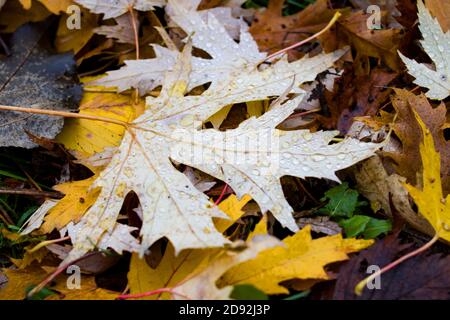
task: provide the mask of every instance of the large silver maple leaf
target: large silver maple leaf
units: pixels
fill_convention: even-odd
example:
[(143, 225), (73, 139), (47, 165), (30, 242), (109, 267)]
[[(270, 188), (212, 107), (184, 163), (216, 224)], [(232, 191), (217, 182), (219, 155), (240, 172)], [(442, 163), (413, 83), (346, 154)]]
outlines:
[[(220, 68), (218, 61), (223, 61), (221, 70), (210, 70), (200, 77), (192, 58), (190, 40), (181, 54), (177, 54), (174, 65), (165, 73), (162, 92), (157, 98), (147, 97), (148, 110), (134, 122), (112, 160), (96, 181), (93, 187), (101, 187), (101, 192), (95, 204), (91, 207), (71, 234), (74, 248), (64, 262), (78, 258), (101, 242), (103, 247), (108, 244), (101, 240), (116, 230), (117, 218), (125, 196), (133, 190), (139, 198), (143, 213), (143, 220), (139, 250), (141, 254), (158, 239), (165, 237), (171, 241), (177, 252), (187, 248), (201, 248), (222, 246), (229, 241), (214, 228), (212, 217), (226, 218), (225, 214), (212, 204), (206, 195), (196, 189), (187, 177), (175, 168), (172, 161), (183, 163), (199, 169), (226, 182), (240, 196), (248, 194), (259, 204), (263, 212), (270, 211), (282, 225), (295, 232), (298, 228), (292, 216), (292, 209), (284, 197), (280, 182), (281, 176), (316, 177), (337, 180), (335, 172), (373, 155), (380, 145), (347, 139), (339, 143), (329, 144), (337, 131), (311, 133), (307, 130), (287, 131), (276, 130), (276, 126), (289, 116), (305, 96), (305, 92), (298, 88), (300, 84), (314, 80), (317, 74), (327, 69), (342, 55), (342, 51), (303, 59), (292, 63), (284, 59), (262, 70), (258, 70), (259, 57), (265, 56), (258, 52), (255, 42), (247, 32), (243, 31), (238, 45), (212, 15), (207, 23), (194, 11), (188, 13), (189, 26), (183, 26), (191, 31), (192, 45), (208, 52), (214, 58), (216, 66)], [(211, 129), (202, 131), (202, 122), (225, 106), (238, 103), (266, 99), (270, 97), (281, 97), (271, 110), (258, 118), (252, 118), (245, 121), (236, 129), (223, 132)], [(201, 95), (186, 95), (192, 87), (208, 80), (212, 82), (209, 88)], [(129, 239), (128, 231), (122, 228), (125, 239)], [(233, 48), (223, 52), (216, 46)], [(129, 250), (136, 248), (133, 242)]]

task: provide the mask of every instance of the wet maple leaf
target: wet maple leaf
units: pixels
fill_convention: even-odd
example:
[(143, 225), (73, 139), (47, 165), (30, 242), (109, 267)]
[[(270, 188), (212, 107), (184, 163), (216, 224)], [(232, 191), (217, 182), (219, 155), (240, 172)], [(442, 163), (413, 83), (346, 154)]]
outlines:
[(94, 13), (100, 14), (104, 14), (104, 19), (115, 18), (120, 16), (124, 14), (129, 11), (129, 7), (133, 8), (140, 11), (147, 11), (152, 10), (156, 7), (159, 7), (164, 5), (166, 1), (164, 0), (75, 0), (75, 2), (79, 4), (84, 6), (89, 9)]
[[(342, 143), (328, 144), (337, 132), (279, 131), (274, 128), (290, 115), (306, 94), (297, 86), (306, 81), (312, 81), (318, 73), (327, 69), (343, 52), (317, 56), (289, 63), (284, 59), (261, 71), (256, 67), (265, 54), (259, 52), (254, 41), (246, 31), (242, 32), (239, 44), (232, 40), (223, 26), (210, 14), (207, 24), (199, 14), (169, 1), (174, 11), (172, 18), (181, 26), (194, 32), (191, 37), (194, 45), (210, 53), (216, 63), (223, 61), (221, 70), (213, 70), (210, 87), (202, 95), (185, 96), (195, 78), (189, 42), (177, 57), (175, 65), (166, 73), (161, 93), (157, 98), (147, 97), (148, 110), (131, 124), (130, 129), (110, 163), (92, 186), (102, 188), (97, 200), (78, 224), (68, 230), (75, 247), (63, 263), (78, 258), (101, 243), (103, 248), (109, 242), (105, 239), (115, 231), (127, 238), (119, 250), (126, 250), (125, 242), (130, 244), (128, 250), (135, 251), (136, 247), (129, 233), (116, 221), (125, 196), (131, 191), (136, 191), (143, 209), (142, 237), (139, 251), (142, 255), (152, 243), (166, 236), (175, 247), (176, 252), (189, 248), (221, 247), (228, 242), (215, 228), (212, 222), (213, 217), (224, 217), (223, 213), (211, 204), (208, 198), (194, 187), (187, 177), (175, 169), (170, 160), (186, 164), (227, 182), (240, 198), (247, 193), (259, 204), (263, 212), (270, 211), (282, 225), (294, 231), (298, 228), (291, 214), (292, 209), (284, 197), (279, 179), (285, 175), (304, 177), (312, 176), (337, 180), (335, 171), (349, 166), (360, 160), (371, 156), (381, 145), (346, 138)], [(199, 130), (201, 123), (223, 107), (231, 104), (285, 95), (286, 90), (299, 96), (279, 103), (261, 117), (248, 119), (236, 129), (223, 132), (212, 130)], [(279, 139), (279, 150), (274, 153), (274, 146), (266, 143)], [(206, 82), (208, 73), (200, 77)], [(122, 227), (119, 233), (117, 226)]]
[(450, 55), (447, 53), (450, 52), (450, 31), (444, 33), (437, 20), (433, 18), (421, 0), (418, 1), (419, 19), (419, 27), (424, 39), (420, 41), (425, 51), (433, 61), (435, 66), (435, 70), (406, 57), (400, 52), (398, 53), (405, 64), (410, 74), (416, 78), (414, 82), (418, 85), (429, 89), (426, 95), (431, 99), (443, 100), (450, 95)]

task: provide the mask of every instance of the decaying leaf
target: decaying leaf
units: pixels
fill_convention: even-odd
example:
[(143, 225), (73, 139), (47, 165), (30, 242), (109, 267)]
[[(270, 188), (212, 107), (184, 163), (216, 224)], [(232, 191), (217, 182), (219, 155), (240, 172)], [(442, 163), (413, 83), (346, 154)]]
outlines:
[(102, 26), (95, 29), (95, 33), (106, 36), (107, 38), (111, 38), (116, 39), (119, 43), (123, 43), (134, 44), (135, 41), (133, 27), (132, 28), (131, 18), (130, 14), (125, 14), (115, 18), (117, 24), (113, 26)]
[(426, 0), (425, 4), (426, 4), (427, 9), (431, 12), (432, 15), (436, 17), (439, 22), (441, 26), (443, 31), (446, 32), (450, 30), (450, 1), (448, 0)]
[(411, 258), (382, 275), (381, 280), (381, 286), (375, 290), (364, 290), (362, 296), (355, 296), (354, 289), (357, 283), (367, 276), (367, 266), (384, 266), (404, 254), (410, 245), (401, 244), (397, 234), (393, 234), (383, 239), (378, 241), (371, 247), (354, 257), (342, 267), (340, 269), (332, 298), (334, 300), (414, 300), (419, 299), (448, 300), (450, 297), (448, 289), (450, 285), (449, 277), (450, 269), (450, 259), (439, 254), (435, 254), (428, 256), (424, 254)]
[(433, 18), (428, 10), (424, 5), (422, 0), (418, 0), (419, 27), (423, 37), (421, 44), (427, 54), (434, 61), (435, 70), (434, 70), (423, 64), (418, 63), (414, 60), (406, 57), (399, 52), (401, 58), (407, 67), (410, 74), (416, 78), (413, 82), (430, 90), (425, 94), (431, 99), (443, 100), (450, 95), (450, 57), (448, 53), (450, 50), (450, 31), (444, 32), (437, 19)]
[(377, 67), (371, 70), (369, 75), (355, 75), (356, 71), (354, 67), (347, 66), (344, 70), (343, 76), (336, 81), (333, 91), (324, 91), (326, 105), (321, 108), (326, 108), (328, 116), (318, 116), (319, 121), (327, 128), (336, 128), (345, 134), (350, 127), (354, 118), (360, 116), (371, 116), (375, 115), (382, 104), (389, 96), (391, 90), (385, 88), (397, 77), (396, 73)]
[(226, 272), (219, 283), (219, 285), (223, 285), (250, 284), (268, 294), (281, 294), (290, 292), (279, 283), (284, 281), (296, 279), (313, 279), (326, 280), (330, 279), (324, 267), (328, 264), (349, 259), (347, 254), (361, 250), (371, 245), (374, 241), (368, 240), (343, 239), (341, 235), (330, 236), (317, 239), (312, 239), (310, 231), (312, 229), (308, 226), (292, 236), (288, 237), (283, 240), (284, 246), (280, 246), (263, 251), (257, 258), (239, 265)]
[(446, 119), (446, 106), (442, 104), (435, 108), (430, 104), (424, 94), (416, 95), (405, 90), (396, 89), (395, 94), (392, 98), (392, 104), (397, 114), (397, 119), (391, 127), (401, 142), (401, 148), (398, 150), (385, 151), (384, 154), (393, 160), (395, 169), (398, 174), (406, 178), (408, 182), (415, 184), (417, 180), (417, 172), (421, 171), (419, 146), (417, 142), (422, 139), (421, 130), (415, 118), (414, 111), (418, 113), (432, 134), (436, 148), (442, 155), (442, 161), (441, 170), (444, 192), (448, 193), (450, 189), (450, 149), (448, 141), (446, 141), (444, 134)]
[(371, 202), (371, 206), (374, 212), (382, 210), (388, 217), (393, 217), (391, 205), (392, 204), (400, 216), (414, 228), (426, 234), (430, 235), (434, 235), (434, 230), (424, 218), (413, 210), (410, 203), (408, 192), (403, 185), (406, 179), (395, 173), (389, 175), (386, 171), (379, 156), (375, 156), (362, 162), (355, 167), (354, 172), (357, 183), (358, 191)]
[[(188, 178), (176, 170), (169, 159), (194, 167), (229, 184), (240, 198), (247, 193), (259, 204), (263, 213), (270, 210), (280, 223), (294, 231), (298, 228), (291, 214), (292, 209), (284, 197), (279, 180), (284, 175), (303, 177), (310, 176), (337, 180), (334, 172), (372, 155), (381, 145), (370, 143), (363, 143), (353, 139), (347, 139), (341, 143), (329, 144), (337, 132), (280, 131), (274, 128), (292, 113), (306, 93), (296, 87), (306, 81), (312, 81), (318, 73), (327, 69), (343, 52), (306, 58), (292, 63), (282, 60), (262, 71), (257, 70), (254, 53), (261, 57), (251, 36), (243, 30), (240, 43), (234, 42), (223, 27), (211, 15), (207, 25), (196, 12), (189, 12), (189, 20), (180, 8), (179, 16), (172, 16), (178, 24), (195, 33), (191, 37), (194, 45), (208, 52), (217, 59), (224, 56), (226, 48), (237, 54), (237, 58), (228, 59), (225, 55), (227, 63), (238, 63), (238, 70), (233, 64), (225, 68), (226, 72), (221, 74), (221, 81), (217, 82), (212, 78), (212, 84), (202, 95), (185, 96), (192, 81), (190, 43), (178, 56), (174, 67), (166, 73), (161, 93), (157, 98), (147, 97), (148, 110), (133, 122), (120, 147), (107, 167), (93, 185), (102, 189), (97, 201), (89, 210), (79, 223), (72, 239), (74, 247), (66, 262), (79, 257), (91, 249), (114, 229), (119, 211), (125, 196), (132, 190), (138, 195), (143, 211), (140, 253), (144, 253), (151, 244), (163, 237), (167, 237), (175, 247), (176, 252), (189, 248), (202, 248), (222, 246), (228, 241), (214, 228), (211, 217), (225, 217), (221, 211), (213, 207), (206, 196), (194, 188)], [(261, 117), (248, 119), (236, 129), (223, 132), (213, 130), (199, 130), (200, 123), (226, 105), (284, 95), (288, 88), (299, 96), (275, 107)], [(251, 59), (243, 60), (239, 57), (248, 55)], [(271, 140), (277, 145), (276, 153)]]
[[(325, 51), (334, 50), (345, 45), (351, 44), (356, 53), (355, 63), (358, 68), (362, 69), (361, 64), (368, 64), (367, 57), (372, 57), (384, 62), (389, 68), (396, 71), (400, 69), (399, 58), (397, 52), (402, 43), (403, 34), (401, 30), (392, 28), (384, 29), (369, 29), (368, 24), (371, 14), (363, 11), (357, 11), (345, 15), (337, 21), (336, 26), (320, 38)], [(382, 16), (386, 14), (386, 11), (381, 11)]]
[[(389, 28), (400, 28), (401, 26), (395, 18), (401, 16), (401, 12), (397, 8), (398, 4), (397, 0), (350, 0), (351, 3), (356, 7), (370, 13), (371, 6), (376, 6), (383, 11), (386, 11), (388, 14), (387, 23)], [(373, 10), (377, 7), (372, 7)]]
[[(318, 32), (325, 27), (337, 11), (328, 8), (328, 0), (319, 0), (310, 5), (303, 10), (296, 14), (288, 16), (282, 16), (282, 9), (286, 0), (274, 0), (269, 2), (267, 9), (256, 14), (255, 19), (249, 30), (262, 51), (266, 51), (272, 53), (287, 47), (295, 43), (305, 39), (311, 35)], [(290, 58), (298, 58), (305, 54), (297, 51), (289, 51)]]
[[(75, 63), (71, 54), (52, 55), (46, 35), (49, 27), (48, 22), (37, 24), (32, 24), (21, 27), (11, 38), (11, 55), (7, 57), (0, 57), (0, 104), (4, 105), (46, 109), (67, 110), (75, 109), (81, 97), (81, 87), (75, 82)], [(64, 123), (63, 119), (41, 115), (34, 115), (1, 111), (2, 122), (0, 126), (0, 146), (14, 146), (28, 148), (36, 147), (35, 143), (30, 140), (27, 133), (40, 137), (51, 139), (55, 137), (62, 128)]]

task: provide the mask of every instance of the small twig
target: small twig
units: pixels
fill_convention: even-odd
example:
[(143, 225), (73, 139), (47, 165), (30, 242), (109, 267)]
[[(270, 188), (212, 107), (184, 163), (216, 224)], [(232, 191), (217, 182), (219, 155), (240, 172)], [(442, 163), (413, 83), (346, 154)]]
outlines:
[(6, 211), (6, 209), (5, 211), (1, 205), (0, 207), (0, 211), (1, 215), (0, 216), (4, 222), (8, 225), (14, 225), (14, 222)]
[(421, 247), (400, 258), (389, 264), (380, 270), (372, 274), (357, 284), (355, 288), (355, 295), (361, 295), (364, 289), (368, 283), (377, 277), (386, 272), (392, 269), (396, 266), (408, 259), (409, 259), (425, 251), (431, 247), (434, 243), (438, 241), (439, 237), (437, 232), (434, 237), (427, 243)]
[(140, 58), (140, 53), (139, 40), (137, 23), (136, 18), (134, 14), (134, 10), (132, 6), (130, 5), (128, 8), (129, 14), (130, 12), (130, 17), (133, 30), (135, 43), (136, 53), (136, 60), (139, 60)]
[(294, 181), (296, 182), (297, 186), (299, 186), (312, 201), (317, 204), (321, 204), (320, 203), (306, 188), (301, 181), (301, 179), (297, 178)]
[(315, 108), (317, 109), (313, 109), (298, 113), (296, 113), (292, 114), (289, 118), (293, 118), (302, 117), (306, 115), (307, 115), (317, 112), (321, 111), (321, 108)]
[(29, 189), (16, 189), (0, 188), (0, 194), (17, 195), (33, 196), (46, 197), (56, 199), (60, 199), (64, 197), (64, 194), (61, 193), (56, 191), (52, 192), (53, 191), (44, 191)]
[[(140, 53), (139, 38), (137, 22), (134, 14), (134, 10), (131, 4), (128, 8), (130, 15), (131, 22), (133, 29), (135, 43), (136, 53), (136, 60), (140, 60)], [(135, 90), (135, 103), (138, 104), (139, 100), (139, 91), (137, 87)]]
[(11, 52), (6, 44), (3, 40), (1, 36), (0, 37), (0, 44), (4, 50), (6, 55), (6, 56), (10, 56), (11, 54)]
[(43, 191), (41, 187), (39, 185), (27, 172), (20, 164), (16, 164), (25, 175), (29, 181), (37, 190), (42, 191)]
[(335, 23), (342, 14), (340, 12), (336, 12), (335, 14), (326, 27), (317, 33), (311, 36), (306, 39), (296, 43), (288, 47), (278, 51), (270, 55), (262, 61), (260, 63), (270, 60), (281, 54), (298, 47), (318, 37), (330, 29)]

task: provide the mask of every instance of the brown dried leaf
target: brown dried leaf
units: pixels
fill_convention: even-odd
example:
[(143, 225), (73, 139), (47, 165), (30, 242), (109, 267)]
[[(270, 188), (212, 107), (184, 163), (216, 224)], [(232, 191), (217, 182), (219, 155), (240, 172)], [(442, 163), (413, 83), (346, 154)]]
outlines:
[(369, 75), (356, 75), (355, 68), (351, 65), (346, 67), (343, 76), (336, 81), (333, 92), (325, 91), (326, 105), (329, 116), (318, 116), (318, 120), (327, 128), (336, 128), (343, 133), (347, 132), (351, 125), (354, 117), (363, 116), (372, 116), (376, 114), (384, 101), (388, 98), (391, 90), (386, 88), (397, 76), (397, 74), (378, 67), (372, 70)]
[[(305, 39), (315, 33), (323, 29), (332, 18), (336, 11), (328, 8), (327, 0), (319, 0), (298, 13), (290, 16), (282, 16), (282, 10), (285, 0), (272, 0), (265, 11), (257, 13), (253, 23), (250, 28), (251, 33), (258, 44), (261, 51), (266, 51), (270, 53), (275, 52), (288, 46)], [(305, 55), (299, 51), (291, 50), (289, 54), (290, 59), (295, 59)]]
[(395, 90), (396, 95), (391, 99), (395, 110), (398, 114), (397, 120), (393, 126), (393, 130), (402, 143), (401, 151), (384, 152), (385, 154), (393, 160), (396, 172), (402, 176), (406, 177), (408, 182), (412, 184), (417, 183), (417, 173), (422, 171), (419, 149), (419, 142), (422, 138), (421, 130), (414, 116), (413, 109), (417, 112), (431, 132), (436, 145), (436, 149), (441, 155), (441, 172), (444, 194), (448, 194), (450, 190), (450, 145), (446, 140), (444, 136), (444, 127), (446, 120), (446, 106), (442, 103), (436, 109), (430, 104), (425, 95), (416, 95), (405, 90), (399, 89)]

